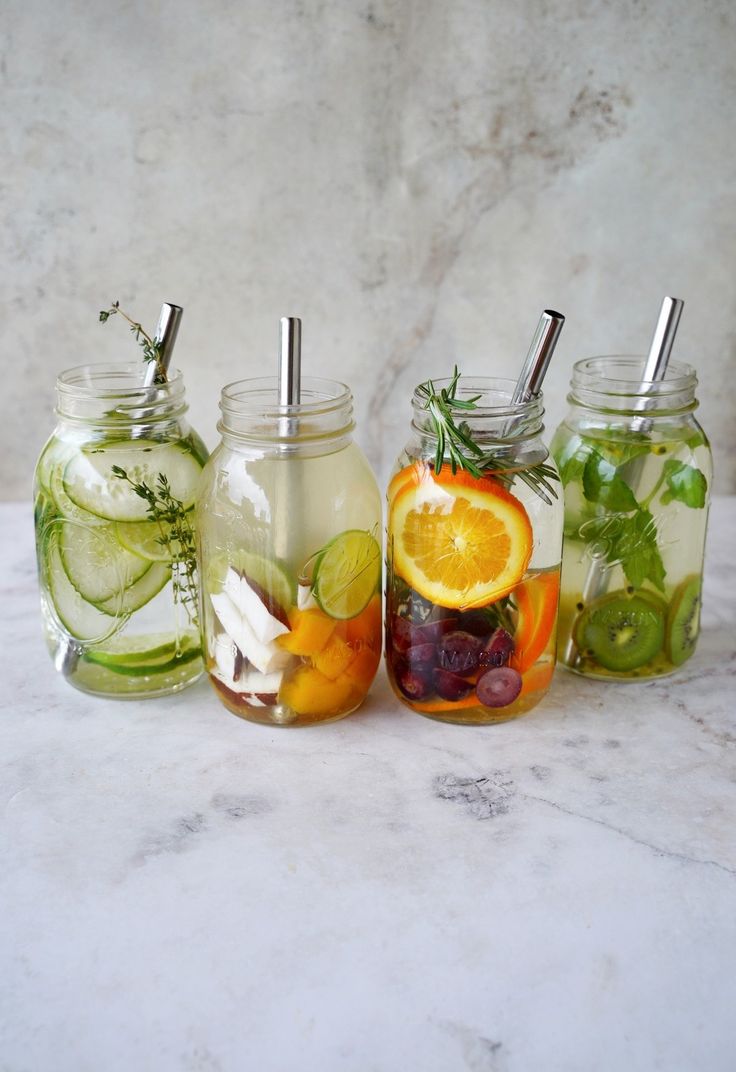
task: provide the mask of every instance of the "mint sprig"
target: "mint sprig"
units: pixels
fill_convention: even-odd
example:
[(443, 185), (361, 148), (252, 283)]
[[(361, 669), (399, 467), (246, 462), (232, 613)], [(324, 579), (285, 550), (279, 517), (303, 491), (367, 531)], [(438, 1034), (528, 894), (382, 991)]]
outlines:
[(650, 450), (641, 443), (635, 443), (624, 449), (617, 449), (607, 458), (598, 450), (588, 446), (583, 459), (578, 451), (566, 459), (562, 468), (563, 482), (567, 484), (573, 474), (582, 478), (582, 487), (585, 500), (609, 512), (585, 523), (585, 540), (598, 537), (600, 546), (605, 548), (605, 561), (611, 565), (620, 564), (627, 580), (633, 587), (640, 588), (646, 580), (663, 593), (666, 572), (659, 548), (657, 520), (649, 508), (658, 495), (663, 506), (675, 500), (693, 509), (704, 508), (707, 495), (707, 480), (700, 470), (685, 463), (670, 459), (664, 463), (659, 479), (645, 499), (639, 500), (626, 478), (626, 467)]

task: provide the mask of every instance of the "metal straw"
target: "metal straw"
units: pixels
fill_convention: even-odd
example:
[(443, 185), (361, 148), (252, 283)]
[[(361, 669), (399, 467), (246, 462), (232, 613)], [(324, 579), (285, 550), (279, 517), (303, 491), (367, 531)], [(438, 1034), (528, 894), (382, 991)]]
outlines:
[(301, 319), (294, 317), (281, 317), (280, 322), (279, 390), (279, 406), (289, 406), (299, 404), (301, 391)]
[[(663, 300), (657, 322), (643, 369), (641, 381), (637, 391), (639, 397), (633, 407), (637, 410), (646, 410), (650, 385), (664, 380), (684, 304), (682, 300), (666, 296)], [(584, 607), (603, 594), (607, 590), (610, 571), (603, 569), (603, 558), (591, 558), (581, 593), (581, 602)], [(628, 485), (634, 490), (640, 481), (644, 462), (643, 457), (637, 457), (631, 463), (627, 477)], [(577, 646), (574, 640), (576, 617), (573, 622), (563, 658), (566, 664), (574, 665), (578, 658)], [(632, 420), (632, 430), (637, 432), (650, 431), (652, 424), (651, 419), (636, 417)]]
[[(277, 480), (275, 488), (275, 508), (274, 537), (276, 555), (283, 559), (289, 558), (289, 547), (297, 532), (289, 530), (300, 523), (297, 501), (299, 487), (293, 468), (293, 461), (282, 443), (283, 458), (278, 459)], [(280, 407), (298, 406), (301, 400), (301, 319), (294, 317), (281, 317), (280, 322), (280, 344), (278, 374), (278, 394)], [(295, 438), (298, 434), (298, 418), (291, 416), (279, 417), (279, 436), (281, 440)]]
[(149, 362), (146, 368), (144, 379), (144, 386), (151, 386), (167, 382), (167, 373), (176, 341), (183, 312), (182, 307), (171, 303), (163, 303), (154, 338), (158, 351), (158, 360)]
[(538, 395), (565, 321), (565, 316), (553, 310), (543, 310), (511, 400), (512, 404), (518, 404)]

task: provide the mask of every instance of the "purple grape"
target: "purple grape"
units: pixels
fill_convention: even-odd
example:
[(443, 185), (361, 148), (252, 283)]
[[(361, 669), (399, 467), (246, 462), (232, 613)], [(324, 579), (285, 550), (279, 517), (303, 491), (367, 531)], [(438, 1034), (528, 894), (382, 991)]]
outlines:
[(451, 701), (459, 700), (465, 697), (471, 691), (472, 687), (470, 683), (460, 676), (447, 670), (436, 668), (433, 672), (433, 678), (436, 691), (442, 698)]
[(436, 662), (436, 646), (432, 643), (420, 643), (412, 646), (406, 651), (405, 656), (406, 660), (412, 668), (416, 668), (420, 669), (425, 667), (430, 668)]
[(436, 644), (444, 634), (453, 628), (456, 623), (457, 618), (445, 618), (420, 624), (411, 622), (405, 618), (395, 615), (392, 620), (389, 643), (404, 654), (409, 647), (416, 646), (426, 643)]
[(480, 638), (486, 638), (492, 633), (495, 627), (494, 621), (484, 609), (476, 609), (468, 611), (462, 613), (459, 620), (458, 625), (460, 629)]
[(405, 669), (396, 675), (396, 682), (401, 692), (410, 700), (421, 700), (426, 698), (432, 691), (432, 687), (429, 679), (422, 674), (410, 669)]
[(499, 627), (493, 633), (479, 654), (478, 662), (481, 667), (499, 667), (505, 665), (514, 651), (514, 641), (507, 631)]
[(518, 671), (510, 667), (502, 666), (487, 670), (479, 679), (476, 686), (476, 693), (479, 701), (483, 706), (497, 708), (504, 707), (512, 703), (520, 693), (522, 685), (522, 678)]
[(481, 640), (469, 633), (462, 631), (453, 631), (443, 636), (438, 646), (438, 661), (441, 669), (463, 676), (470, 676), (478, 669), (478, 657), (482, 644)]

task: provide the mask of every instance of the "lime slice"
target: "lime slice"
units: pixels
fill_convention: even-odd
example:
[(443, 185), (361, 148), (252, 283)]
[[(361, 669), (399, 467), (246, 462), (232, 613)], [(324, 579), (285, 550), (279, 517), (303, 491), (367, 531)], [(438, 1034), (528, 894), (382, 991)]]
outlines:
[(233, 569), (261, 587), (266, 592), (286, 611), (294, 605), (296, 597), (296, 585), (284, 568), (277, 560), (241, 549), (215, 554), (208, 564), (207, 573), (208, 590), (213, 593), (219, 592), (223, 587), (228, 569)]
[(347, 530), (336, 537), (319, 552), (314, 568), (313, 581), (313, 593), (321, 609), (332, 618), (344, 620), (357, 616), (367, 605), (380, 586), (381, 574), (381, 553), (379, 545), (371, 533), (364, 530)]
[(178, 644), (170, 635), (155, 634), (131, 639), (121, 638), (105, 646), (105, 650), (93, 650), (85, 653), (84, 658), (88, 661), (105, 667), (115, 673), (138, 676), (169, 671), (183, 665), (200, 656), (201, 651), (198, 639), (185, 635)]

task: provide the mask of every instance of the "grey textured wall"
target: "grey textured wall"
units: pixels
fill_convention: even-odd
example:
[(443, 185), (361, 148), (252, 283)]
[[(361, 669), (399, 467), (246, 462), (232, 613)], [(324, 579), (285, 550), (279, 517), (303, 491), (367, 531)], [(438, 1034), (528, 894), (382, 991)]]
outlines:
[(115, 298), (151, 326), (164, 299), (186, 308), (176, 360), (187, 374), (193, 422), (212, 445), (220, 385), (274, 364), (279, 315), (302, 315), (307, 369), (350, 381), (356, 395), (360, 437), (382, 479), (405, 436), (411, 388), (421, 379), (449, 371), (455, 360), (466, 372), (516, 373), (542, 306), (558, 307), (569, 317), (548, 383), (549, 425), (560, 419), (571, 362), (590, 353), (644, 351), (665, 292), (687, 299), (676, 354), (698, 366), (702, 420), (715, 442), (720, 490), (736, 490), (736, 352), (734, 327), (736, 18), (731, 0), (636, 2), (384, 0), (175, 0), (110, 4), (64, 0), (5, 0), (2, 10), (2, 347), (1, 497), (27, 497), (33, 459), (52, 426), (53, 383), (57, 370), (86, 360), (131, 359), (135, 350), (120, 323), (97, 324), (97, 310)]

